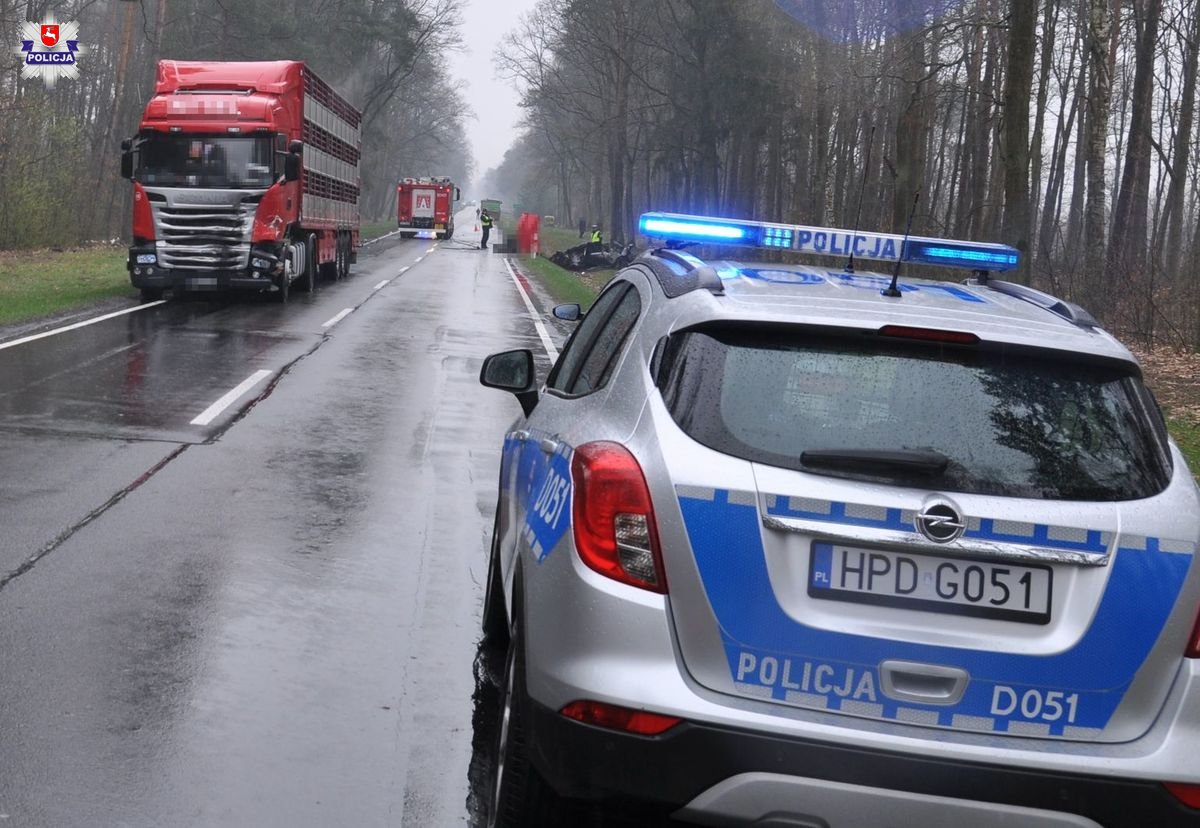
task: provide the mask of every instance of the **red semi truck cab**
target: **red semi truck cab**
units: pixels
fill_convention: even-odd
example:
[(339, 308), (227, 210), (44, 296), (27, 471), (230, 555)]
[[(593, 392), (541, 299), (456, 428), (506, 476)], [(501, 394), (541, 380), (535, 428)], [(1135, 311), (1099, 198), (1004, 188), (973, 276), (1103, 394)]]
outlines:
[(159, 62), (155, 94), (146, 107), (136, 136), (122, 143), (122, 175), (133, 182), (132, 242), (128, 264), (132, 283), (148, 299), (160, 297), (164, 290), (247, 289), (272, 292), (285, 302), (293, 281), (306, 290), (315, 290), (320, 278), (337, 279), (347, 275), (359, 242), (361, 113), (301, 62), (189, 62), (165, 60)]
[(397, 201), (398, 227), (403, 238), (411, 238), (421, 231), (431, 231), (438, 238), (450, 239), (454, 232), (454, 203), (461, 198), (461, 193), (448, 177), (404, 178), (398, 184)]

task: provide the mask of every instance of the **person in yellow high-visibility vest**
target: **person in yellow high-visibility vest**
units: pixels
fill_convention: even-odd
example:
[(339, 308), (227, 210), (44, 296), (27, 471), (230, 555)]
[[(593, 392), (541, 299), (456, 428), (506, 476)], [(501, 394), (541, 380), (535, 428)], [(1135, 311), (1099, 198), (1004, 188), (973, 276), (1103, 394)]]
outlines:
[(491, 229), (493, 225), (493, 220), (488, 211), (485, 209), (481, 210), (480, 219), (482, 230), (481, 249), (486, 249)]
[(593, 225), (590, 239), (590, 243), (595, 244), (600, 244), (603, 242), (602, 235), (599, 225)]

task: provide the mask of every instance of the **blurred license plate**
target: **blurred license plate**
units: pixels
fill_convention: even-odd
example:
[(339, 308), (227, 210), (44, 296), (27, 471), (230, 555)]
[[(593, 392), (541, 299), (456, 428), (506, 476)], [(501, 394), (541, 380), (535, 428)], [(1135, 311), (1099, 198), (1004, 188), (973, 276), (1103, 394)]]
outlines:
[(1021, 564), (1004, 561), (985, 561), (885, 550), (874, 550), (817, 542), (812, 547), (808, 593), (811, 597), (1040, 624), (1049, 623), (1053, 572), (1049, 566)]
[(218, 284), (218, 279), (214, 277), (191, 277), (186, 280), (186, 283), (189, 288), (206, 287), (216, 287)]

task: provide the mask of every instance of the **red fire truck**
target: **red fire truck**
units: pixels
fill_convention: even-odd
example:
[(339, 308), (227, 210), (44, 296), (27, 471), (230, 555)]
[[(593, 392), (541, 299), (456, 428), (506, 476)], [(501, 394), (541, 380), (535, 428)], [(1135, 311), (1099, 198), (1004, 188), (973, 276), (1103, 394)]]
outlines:
[(454, 203), (461, 198), (461, 193), (446, 176), (433, 178), (405, 178), (400, 181), (397, 192), (398, 227), (403, 238), (412, 238), (421, 230), (432, 231), (435, 237), (449, 239), (454, 234)]
[(187, 62), (166, 60), (159, 62), (155, 95), (147, 105), (136, 136), (122, 143), (122, 175), (133, 182), (132, 242), (128, 263), (131, 280), (145, 299), (160, 298), (164, 290), (246, 289), (271, 292), (286, 302), (292, 281), (307, 292), (315, 290), (320, 278), (339, 279), (348, 274), (359, 242), (359, 172), (361, 113), (300, 62)]

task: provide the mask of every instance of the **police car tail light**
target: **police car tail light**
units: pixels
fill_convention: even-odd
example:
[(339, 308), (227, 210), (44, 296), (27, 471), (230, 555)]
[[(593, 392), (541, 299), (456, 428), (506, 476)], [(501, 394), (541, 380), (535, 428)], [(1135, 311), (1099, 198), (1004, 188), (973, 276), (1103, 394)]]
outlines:
[(925, 341), (972, 345), (980, 343), (979, 337), (973, 333), (914, 327), (894, 325), (885, 325), (879, 329), (879, 334), (885, 336), (913, 339)]
[(560, 711), (563, 716), (591, 725), (643, 735), (658, 735), (680, 723), (681, 718), (643, 711), (634, 710), (600, 702), (585, 700), (572, 702)]
[(573, 528), (576, 549), (582, 561), (593, 570), (621, 582), (660, 593), (667, 591), (662, 565), (656, 525), (649, 491), (639, 463), (623, 445), (611, 442), (593, 442), (576, 448), (572, 461), (572, 476), (575, 490), (573, 500)]
[(1200, 785), (1181, 783), (1165, 783), (1164, 786), (1174, 797), (1189, 808), (1200, 809)]
[(1186, 657), (1193, 658), (1200, 658), (1200, 616), (1198, 616), (1185, 653)]

